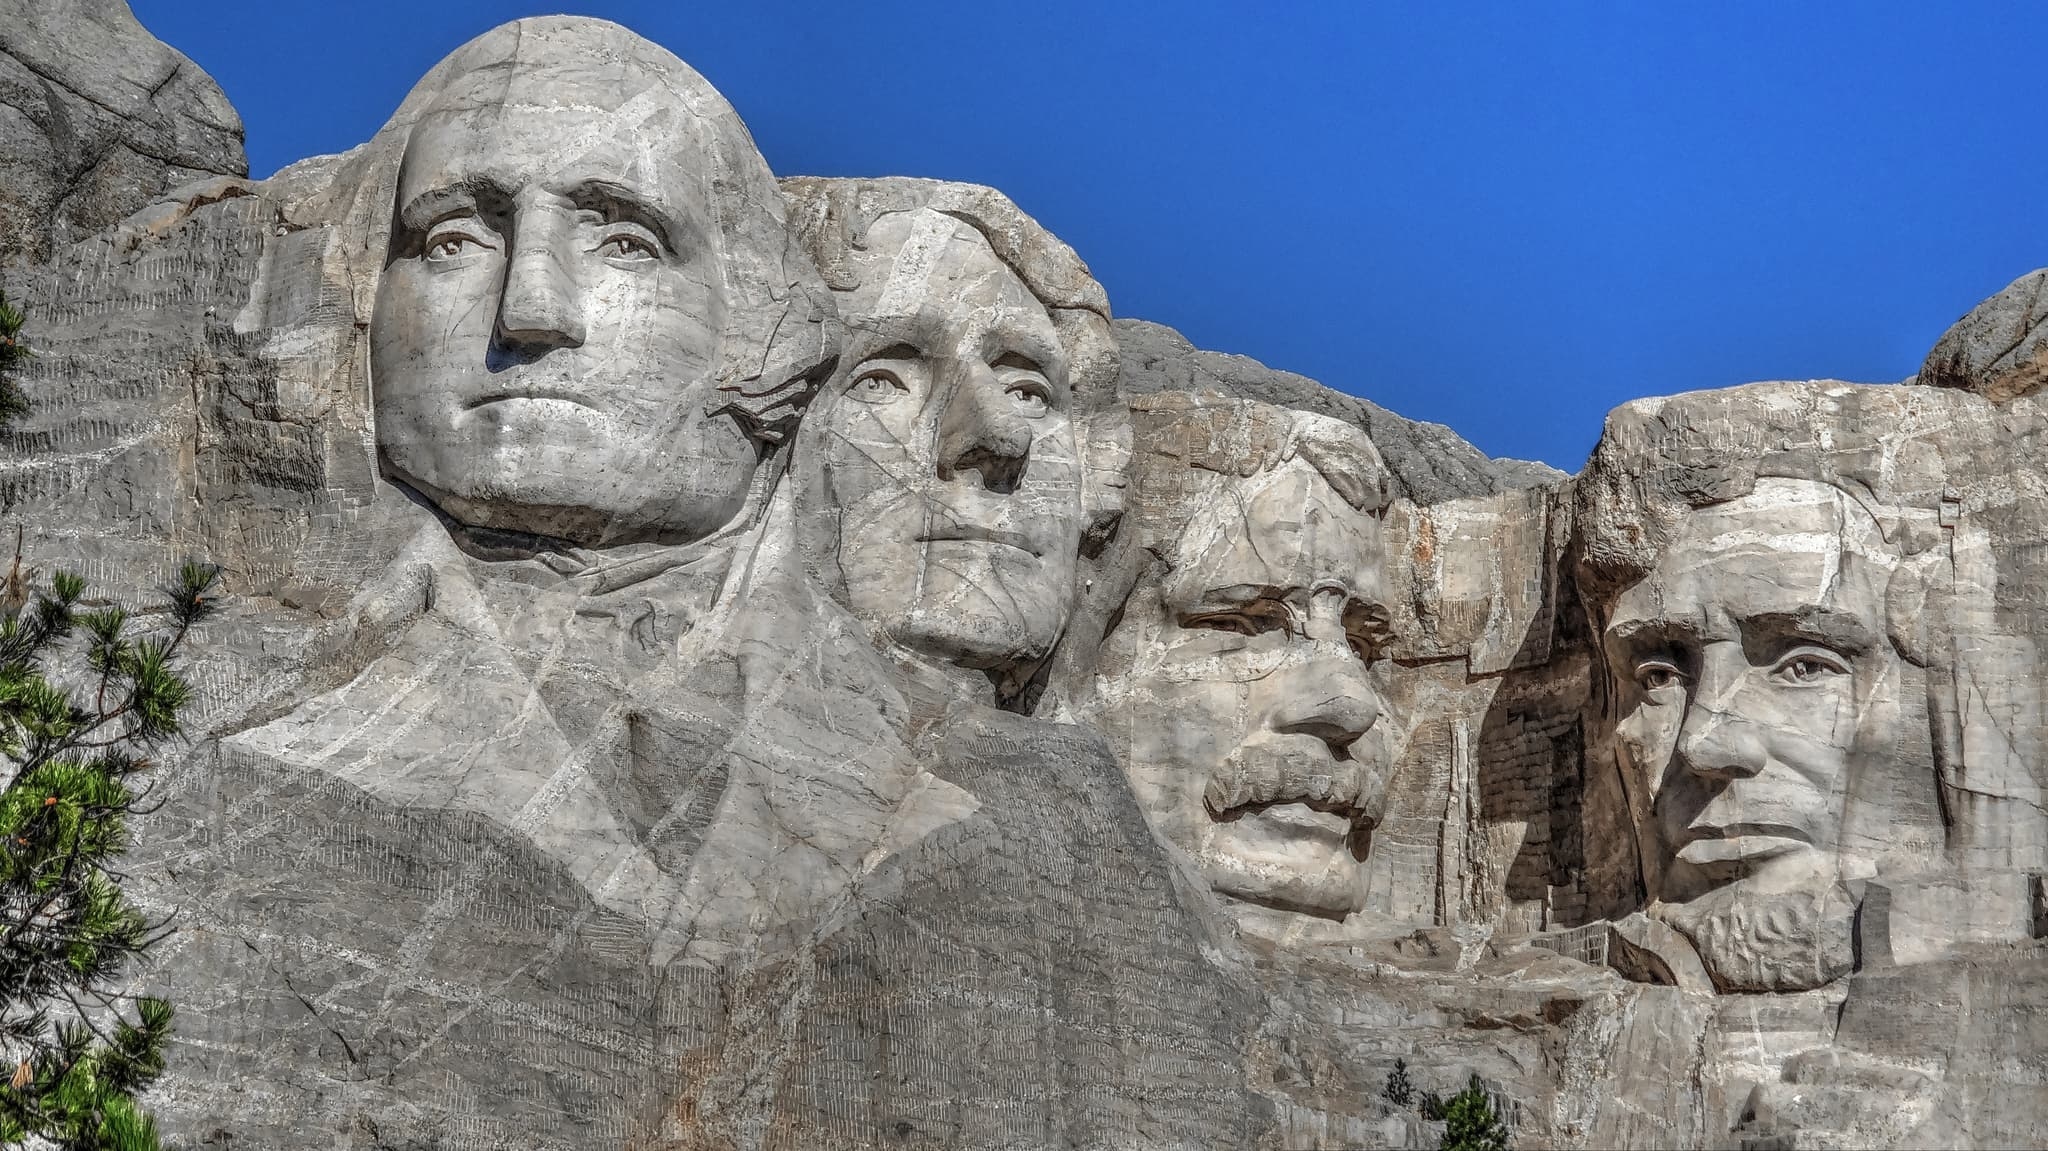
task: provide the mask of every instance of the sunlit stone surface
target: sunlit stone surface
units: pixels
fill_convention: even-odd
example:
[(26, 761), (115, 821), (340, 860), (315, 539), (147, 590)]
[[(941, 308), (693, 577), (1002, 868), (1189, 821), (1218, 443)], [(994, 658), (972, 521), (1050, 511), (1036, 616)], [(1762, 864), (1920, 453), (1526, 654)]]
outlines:
[[(1112, 313), (1079, 255), (995, 189), (933, 179), (775, 179), (726, 101), (670, 52), (607, 22), (558, 16), (506, 25), (454, 50), (363, 146), (248, 182), (226, 102), (114, 2), (0, 3), (0, 151), (3, 285), (29, 312), (31, 413), (0, 439), (0, 499), (37, 565), (77, 567), (112, 595), (137, 597), (192, 552), (224, 565), (232, 602), (198, 645), (192, 742), (166, 758), (131, 861), (137, 895), (176, 926), (139, 981), (179, 1005), (169, 1072), (149, 1104), (180, 1141), (242, 1148), (1435, 1147), (1441, 1127), (1382, 1091), (1397, 1058), (1420, 1090), (1450, 1093), (1478, 1073), (1523, 1147), (2009, 1146), (2039, 1141), (2048, 1033), (2048, 748), (2043, 748), (2048, 520), (2034, 272), (1945, 335), (1916, 384), (1768, 383), (1624, 404), (1578, 477), (1482, 456), (1451, 433)], [(87, 103), (93, 174), (62, 196), (49, 175), (79, 166), (48, 122)]]

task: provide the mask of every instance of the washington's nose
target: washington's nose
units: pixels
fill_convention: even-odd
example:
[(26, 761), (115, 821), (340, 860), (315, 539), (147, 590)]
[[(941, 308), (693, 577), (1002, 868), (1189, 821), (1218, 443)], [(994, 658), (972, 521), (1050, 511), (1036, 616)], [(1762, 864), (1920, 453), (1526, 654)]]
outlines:
[(573, 239), (561, 234), (563, 226), (556, 213), (543, 211), (521, 212), (497, 317), (496, 338), (506, 348), (532, 357), (557, 348), (571, 348), (581, 346), (586, 336), (582, 294), (573, 271), (561, 256)]
[(950, 392), (940, 418), (936, 470), (940, 479), (951, 481), (967, 473), (976, 473), (986, 489), (1006, 495), (1016, 489), (1027, 472), (1032, 437), (1028, 421), (1009, 407), (1010, 400), (997, 376), (985, 365), (972, 364)]
[(1674, 754), (1683, 768), (1702, 778), (1726, 780), (1753, 777), (1764, 768), (1766, 756), (1762, 729), (1745, 714), (1738, 698), (1749, 665), (1735, 644), (1714, 644), (1702, 654), (1699, 673), (1680, 728)]

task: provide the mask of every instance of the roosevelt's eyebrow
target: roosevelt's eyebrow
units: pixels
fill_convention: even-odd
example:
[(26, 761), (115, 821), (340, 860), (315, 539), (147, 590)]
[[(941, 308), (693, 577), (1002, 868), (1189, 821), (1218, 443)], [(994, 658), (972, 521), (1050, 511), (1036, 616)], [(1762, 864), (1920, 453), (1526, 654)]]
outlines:
[(1849, 653), (1865, 651), (1875, 646), (1880, 636), (1857, 614), (1813, 604), (1787, 612), (1765, 612), (1739, 619), (1737, 624), (1746, 643), (1769, 639), (1792, 638), (1805, 639)]

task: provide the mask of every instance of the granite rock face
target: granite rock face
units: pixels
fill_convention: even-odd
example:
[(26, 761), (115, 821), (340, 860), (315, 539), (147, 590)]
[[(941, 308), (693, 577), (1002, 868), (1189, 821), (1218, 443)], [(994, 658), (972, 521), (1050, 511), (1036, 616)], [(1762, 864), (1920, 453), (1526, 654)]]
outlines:
[(1420, 503), (1554, 484), (1566, 476), (1538, 462), (1488, 458), (1447, 427), (1403, 418), (1363, 398), (1339, 392), (1301, 375), (1267, 367), (1252, 358), (1198, 349), (1171, 327), (1125, 317), (1116, 321), (1117, 340), (1124, 353), (1119, 388), (1128, 397), (1160, 391), (1210, 391), (1341, 419), (1367, 431), (1396, 484), (1396, 493)]
[(148, 35), (121, 0), (52, 0), (10, 5), (0, 31), (0, 265), (44, 259), (70, 243), (112, 226), (169, 188), (213, 176), (247, 176), (241, 121), (216, 84), (186, 57)]
[[(176, 1138), (245, 1148), (1433, 1147), (1442, 1129), (1387, 1085), (1398, 1060), (1420, 1093), (1481, 1081), (1522, 1147), (2000, 1146), (2031, 1139), (2042, 1123), (2048, 852), (2041, 646), (2048, 633), (2048, 406), (2007, 378), (2032, 316), (2001, 296), (1955, 345), (1952, 386), (1769, 383), (1625, 404), (1578, 477), (1482, 456), (1453, 434), (1112, 313), (1081, 257), (993, 189), (938, 180), (774, 178), (732, 108), (680, 59), (615, 24), (554, 16), (506, 25), (455, 49), (363, 146), (250, 183), (228, 162), (199, 184), (120, 180), (123, 219), (46, 213), (4, 283), (30, 314), (29, 416), (0, 437), (0, 503), (38, 565), (76, 567), (114, 596), (137, 597), (191, 552), (223, 564), (232, 603), (198, 638), (192, 742), (164, 764), (132, 857), (137, 896), (177, 926), (137, 982), (179, 1005), (170, 1069), (149, 1104)], [(155, 132), (196, 72), (101, 124), (111, 140)], [(70, 69), (117, 87), (170, 51), (150, 43)], [(0, 136), (0, 166), (48, 162), (48, 136)], [(118, 6), (77, 17), (140, 37)], [(0, 46), (36, 43), (9, 9)]]
[(1917, 375), (1918, 384), (1968, 389), (1998, 401), (2037, 393), (2048, 380), (2048, 313), (2042, 298), (2044, 283), (2048, 283), (2048, 268), (2024, 275), (1962, 316), (1937, 342)]

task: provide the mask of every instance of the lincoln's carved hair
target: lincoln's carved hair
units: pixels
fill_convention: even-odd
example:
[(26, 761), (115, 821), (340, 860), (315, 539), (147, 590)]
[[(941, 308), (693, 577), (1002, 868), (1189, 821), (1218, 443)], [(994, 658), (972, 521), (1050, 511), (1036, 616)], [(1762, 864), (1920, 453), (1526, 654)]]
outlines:
[[(1628, 403), (1611, 413), (1601, 439), (1577, 483), (1573, 565), (1580, 595), (1597, 620), (1620, 593), (1649, 574), (1691, 510), (1744, 498), (1765, 478), (1813, 481), (1834, 487), (1867, 514), (1884, 553), (1899, 560), (1886, 601), (1891, 643), (1903, 657), (1924, 667), (1930, 659), (1925, 610), (1930, 584), (1940, 582), (1940, 490), (1901, 490), (1896, 477), (1930, 470), (1899, 468), (1895, 452), (1863, 429), (1883, 426), (1889, 399), (1876, 389), (1824, 384), (1763, 384)], [(1734, 393), (1755, 393), (1745, 402), (1730, 402)]]

